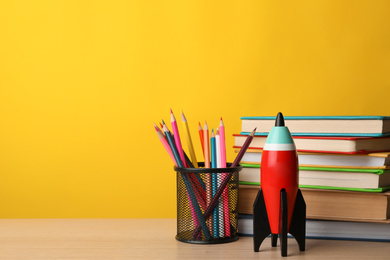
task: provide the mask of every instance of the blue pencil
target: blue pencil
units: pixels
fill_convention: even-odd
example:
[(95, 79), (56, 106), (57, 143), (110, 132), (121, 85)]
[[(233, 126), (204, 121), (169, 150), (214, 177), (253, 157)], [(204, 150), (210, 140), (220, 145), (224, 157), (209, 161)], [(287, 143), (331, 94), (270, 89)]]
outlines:
[[(212, 238), (210, 234), (209, 230), (207, 226), (201, 210), (196, 198), (195, 194), (193, 190), (190, 182), (187, 175), (185, 174), (181, 174), (183, 180), (185, 185), (193, 208), (195, 212), (196, 216), (193, 216), (194, 220), (197, 219), (205, 236), (206, 239), (209, 240)], [(163, 130), (167, 138), (167, 140), (172, 150), (175, 159), (178, 166), (183, 168), (184, 167), (183, 163), (180, 158), (179, 154), (174, 144), (173, 140), (167, 127), (164, 124), (163, 129)]]
[[(216, 143), (216, 142), (213, 129), (212, 130), (210, 143), (211, 145), (211, 168), (217, 168)], [(213, 222), (212, 220), (213, 226), (213, 237), (215, 238), (219, 237), (219, 227), (218, 208), (216, 207), (213, 212), (213, 218), (212, 216)], [(215, 172), (211, 177), (212, 187), (212, 194), (213, 198), (216, 193), (217, 189), (217, 176)]]

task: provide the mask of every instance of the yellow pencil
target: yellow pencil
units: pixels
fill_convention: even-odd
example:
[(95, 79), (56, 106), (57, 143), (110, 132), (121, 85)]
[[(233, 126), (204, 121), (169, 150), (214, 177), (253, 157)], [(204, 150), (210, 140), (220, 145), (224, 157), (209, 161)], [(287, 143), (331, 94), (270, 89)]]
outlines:
[(198, 168), (198, 164), (195, 153), (191, 137), (187, 121), (184, 115), (183, 111), (182, 110), (181, 117), (183, 126), (185, 130), (185, 134), (188, 147), (189, 151), (193, 166), (196, 168)]

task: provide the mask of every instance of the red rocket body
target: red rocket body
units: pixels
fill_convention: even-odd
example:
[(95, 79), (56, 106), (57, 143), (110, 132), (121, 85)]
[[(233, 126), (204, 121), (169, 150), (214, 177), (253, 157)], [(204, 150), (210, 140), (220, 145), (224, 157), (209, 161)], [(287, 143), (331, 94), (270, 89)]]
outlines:
[(261, 168), (261, 189), (263, 190), (265, 203), (268, 215), (268, 217), (271, 229), (271, 233), (275, 234), (279, 234), (280, 204), (280, 194), (282, 189), (285, 189), (287, 194), (288, 220), (288, 225), (287, 229), (289, 230), (298, 189), (298, 159), (296, 150), (285, 151), (269, 150), (264, 150), (262, 155)]

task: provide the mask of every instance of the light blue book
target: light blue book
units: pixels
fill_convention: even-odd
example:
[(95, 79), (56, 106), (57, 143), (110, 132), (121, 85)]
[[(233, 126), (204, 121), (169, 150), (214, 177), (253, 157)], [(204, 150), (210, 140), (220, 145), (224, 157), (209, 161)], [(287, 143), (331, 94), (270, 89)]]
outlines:
[[(360, 136), (365, 137), (381, 137), (390, 136), (390, 116), (284, 116), (285, 124), (289, 129), (293, 136), (343, 136), (356, 137)], [(261, 117), (241, 117), (242, 124), (241, 135), (248, 135), (255, 127), (257, 128), (255, 136), (266, 136), (272, 127), (276, 117), (263, 116)]]

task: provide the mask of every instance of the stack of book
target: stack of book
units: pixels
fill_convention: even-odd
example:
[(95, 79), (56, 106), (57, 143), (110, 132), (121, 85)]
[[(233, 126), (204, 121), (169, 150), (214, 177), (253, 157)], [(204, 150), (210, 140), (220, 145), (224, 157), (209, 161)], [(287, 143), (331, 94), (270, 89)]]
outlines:
[[(390, 117), (370, 116), (345, 116), (319, 117), (285, 117), (285, 123), (292, 134), (298, 152), (299, 170), (299, 184), (307, 206), (307, 237), (326, 238), (367, 240), (390, 241)], [(257, 127), (256, 135), (241, 162), (243, 168), (240, 174), (239, 209), (240, 217), (239, 221), (240, 233), (244, 235), (251, 235), (251, 215), (253, 211), (253, 203), (260, 187), (260, 167), (262, 150), (269, 131), (273, 125), (275, 117), (242, 117), (242, 133), (234, 135), (235, 143), (234, 148), (238, 152), (250, 129)]]

